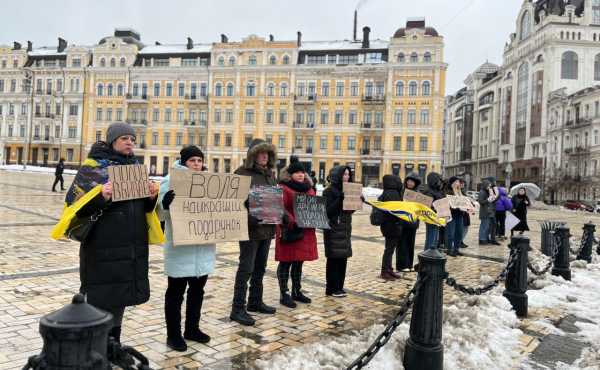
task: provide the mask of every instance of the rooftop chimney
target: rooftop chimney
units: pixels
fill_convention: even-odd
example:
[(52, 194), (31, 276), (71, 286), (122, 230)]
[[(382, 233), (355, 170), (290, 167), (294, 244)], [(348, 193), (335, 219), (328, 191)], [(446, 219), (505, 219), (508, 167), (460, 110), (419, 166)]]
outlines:
[(221, 34), (221, 43), (228, 43), (228, 38), (225, 34)]
[(30, 52), (32, 51), (33, 45), (31, 41), (27, 41), (27, 51)]
[(369, 39), (370, 29), (368, 26), (364, 26), (366, 27), (363, 27), (363, 33), (362, 48), (366, 48), (366, 49), (370, 48), (370, 41)]
[(356, 41), (357, 39), (357, 11), (356, 9), (354, 13), (353, 30), (353, 41)]
[(187, 43), (186, 47), (188, 50), (193, 49), (194, 45), (193, 44), (193, 40), (189, 37), (187, 37)]
[(58, 46), (57, 51), (60, 53), (64, 51), (66, 49), (67, 45), (67, 41), (59, 37), (58, 40)]
[(269, 41), (272, 42), (274, 41), (274, 37), (271, 33), (269, 36)]
[(13, 50), (21, 50), (21, 44), (18, 42), (14, 41), (13, 46)]
[(302, 42), (302, 34), (299, 30), (297, 33), (297, 46), (300, 47)]

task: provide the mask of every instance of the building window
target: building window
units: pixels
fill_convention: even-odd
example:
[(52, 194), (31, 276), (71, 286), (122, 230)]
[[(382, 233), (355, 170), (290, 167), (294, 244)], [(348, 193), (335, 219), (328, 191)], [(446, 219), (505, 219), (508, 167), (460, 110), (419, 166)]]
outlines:
[(410, 110), (409, 109), (407, 118), (408, 124), (416, 124), (416, 111), (414, 110)]
[(401, 137), (399, 136), (395, 136), (397, 137), (394, 137), (393, 145), (394, 151), (401, 151)]
[(359, 83), (357, 81), (353, 81), (351, 84), (351, 96), (356, 97), (354, 96), (358, 96), (359, 88)]
[(283, 64), (286, 65), (290, 64), (290, 57), (287, 55), (286, 54), (283, 58)]
[(274, 83), (269, 83), (267, 86), (267, 96), (272, 97), (275, 95), (275, 87)]
[(245, 117), (244, 121), (247, 125), (248, 124), (254, 123), (254, 110), (250, 109), (246, 109), (245, 112)]
[(420, 115), (420, 123), (423, 124), (429, 124), (429, 110), (421, 110)]
[(232, 145), (232, 135), (230, 134), (226, 134), (225, 137), (225, 147), (231, 147)]
[(397, 83), (396, 81), (396, 88), (395, 92), (396, 96), (403, 96), (404, 94), (404, 85), (402, 81), (398, 81)]
[(329, 112), (326, 110), (322, 110), (321, 113), (321, 118), (320, 120), (322, 125), (326, 125), (328, 124)]
[(425, 96), (430, 96), (431, 92), (431, 83), (428, 81), (424, 81), (422, 85), (422, 95)]
[(322, 82), (321, 91), (321, 95), (325, 97), (329, 96), (329, 86), (330, 88), (329, 82)]
[(97, 108), (96, 119), (96, 121), (102, 121), (103, 111), (102, 113), (102, 108)]
[(355, 151), (356, 147), (356, 138), (353, 136), (349, 136), (348, 139), (348, 150), (351, 151)]
[(177, 121), (179, 122), (183, 122), (184, 120), (184, 113), (183, 109), (179, 109), (177, 112)]
[(257, 63), (257, 57), (255, 55), (251, 55), (249, 58), (249, 63), (247, 64), (252, 65), (256, 65)]
[(165, 111), (165, 122), (171, 122), (171, 108), (166, 108)]
[(517, 128), (524, 127), (526, 123), (527, 119), (528, 101), (528, 87), (529, 81), (528, 64), (524, 62), (518, 70), (518, 78), (517, 101), (517, 109), (516, 126)]
[(279, 149), (284, 149), (286, 145), (286, 140), (285, 135), (279, 135), (278, 140), (278, 145)]
[(327, 148), (327, 136), (321, 136), (320, 139), (320, 149), (322, 150), (326, 150)]
[(166, 96), (171, 97), (173, 94), (173, 87), (172, 83), (167, 83), (166, 88)]
[(413, 136), (409, 136), (407, 137), (407, 141), (406, 150), (409, 151), (414, 151), (414, 138)]
[(344, 96), (344, 82), (337, 82), (336, 85), (336, 96), (340, 97)]
[(225, 62), (225, 60), (223, 56), (221, 56), (218, 58), (218, 62), (217, 62), (219, 66), (224, 66)]
[(232, 123), (233, 121), (233, 110), (229, 109), (227, 109), (225, 119), (226, 123)]
[(213, 145), (218, 147), (219, 145), (220, 147), (220, 135), (219, 133), (215, 133), (213, 139)]
[(578, 79), (578, 55), (572, 51), (568, 51), (563, 53), (561, 63), (561, 79)]
[(426, 63), (430, 63), (432, 60), (431, 54), (430, 52), (426, 52), (424, 55), (424, 62)]
[(163, 145), (170, 145), (170, 134), (169, 132), (165, 132), (164, 135), (163, 141)]
[(288, 94), (288, 87), (287, 83), (282, 83), (280, 89), (280, 96), (282, 97), (286, 97)]
[(282, 109), (279, 113), (279, 120), (280, 124), (286, 124), (287, 122), (287, 111), (283, 110)]
[(69, 115), (72, 116), (77, 116), (78, 114), (78, 105), (76, 104), (70, 104), (69, 107)]
[(67, 162), (73, 162), (74, 154), (74, 150), (72, 149), (67, 149), (67, 159), (66, 157)]
[(402, 124), (403, 112), (402, 110), (395, 110), (394, 115), (394, 124)]
[(526, 11), (523, 15), (521, 20), (520, 27), (520, 40), (523, 40), (529, 36), (531, 32), (531, 19), (530, 15), (528, 11)]
[(221, 83), (217, 83), (215, 86), (215, 96), (220, 97), (222, 96), (222, 85)]
[(353, 110), (349, 112), (349, 124), (351, 124), (352, 125), (357, 123), (357, 112)]
[(417, 63), (418, 61), (418, 54), (416, 52), (412, 52), (414, 53), (411, 53), (410, 58), (410, 62), (413, 63)]
[(271, 65), (275, 65), (277, 61), (277, 60), (276, 56), (272, 55), (271, 57), (270, 55), (269, 62)]
[(336, 135), (335, 137), (334, 135), (334, 150), (338, 151), (341, 150), (341, 136)]
[(104, 86), (101, 84), (100, 83), (97, 87), (97, 96), (103, 96), (104, 92)]
[(412, 80), (409, 84), (409, 96), (417, 96), (418, 92), (418, 87), (417, 82), (413, 81)]
[(154, 83), (154, 96), (159, 96), (160, 94), (160, 83)]
[(427, 151), (428, 149), (428, 138), (426, 137), (421, 137), (420, 140), (420, 151)]
[(234, 86), (232, 82), (228, 83), (226, 89), (226, 93), (228, 97), (232, 97), (234, 94)]
[(335, 124), (343, 124), (343, 111), (339, 110), (336, 110), (335, 113)]
[(256, 94), (256, 90), (255, 83), (253, 82), (248, 82), (246, 88), (246, 95), (250, 97), (254, 97)]
[(152, 145), (158, 145), (158, 133), (156, 132), (155, 131), (152, 135)]
[(106, 65), (106, 61), (105, 58), (101, 58), (100, 62), (100, 66), (103, 67), (107, 66)]
[(207, 89), (207, 83), (203, 82), (201, 83), (200, 84), (200, 96), (205, 97), (206, 97), (208, 92)]
[(397, 62), (400, 63), (404, 63), (406, 58), (405, 59), (405, 54), (403, 53), (399, 53), (397, 57)]
[(123, 117), (123, 110), (121, 108), (117, 108), (116, 111), (116, 121), (121, 122)]

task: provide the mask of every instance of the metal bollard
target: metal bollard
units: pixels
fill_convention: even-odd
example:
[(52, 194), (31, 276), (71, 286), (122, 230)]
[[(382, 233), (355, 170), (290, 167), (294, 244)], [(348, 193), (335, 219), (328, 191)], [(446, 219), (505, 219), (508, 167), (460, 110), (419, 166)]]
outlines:
[(595, 229), (595, 225), (590, 222), (585, 224), (583, 228), (583, 232), (582, 243), (581, 248), (577, 256), (577, 260), (584, 260), (591, 264), (592, 258), (592, 253), (594, 238)]
[(419, 278), (425, 279), (420, 291), (416, 296), (411, 317), (410, 336), (406, 345), (403, 361), (404, 366), (406, 370), (443, 370), (443, 346), (441, 342), (442, 337), (443, 293), (444, 280), (447, 276), (445, 269), (446, 257), (436, 249), (423, 251), (419, 255)]
[(511, 257), (515, 253), (517, 253), (516, 259), (514, 263), (508, 271), (503, 294), (510, 302), (518, 317), (527, 317), (528, 307), (528, 302), (527, 289), (528, 279), (527, 275), (528, 253), (530, 242), (529, 238), (521, 236), (516, 236), (511, 239), (510, 249), (511, 247)]
[(562, 276), (566, 280), (571, 280), (571, 274), (569, 257), (570, 251), (570, 244), (569, 240), (570, 236), (570, 231), (568, 227), (562, 225), (557, 228), (556, 233), (560, 239), (560, 242), (558, 246), (559, 250), (556, 257), (551, 273), (556, 276)]

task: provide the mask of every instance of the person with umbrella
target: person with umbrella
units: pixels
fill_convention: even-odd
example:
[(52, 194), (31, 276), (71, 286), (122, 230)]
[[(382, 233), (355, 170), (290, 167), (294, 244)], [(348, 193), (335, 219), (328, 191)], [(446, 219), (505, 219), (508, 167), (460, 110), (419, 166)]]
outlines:
[(523, 186), (517, 189), (517, 194), (512, 197), (513, 208), (512, 212), (520, 221), (511, 231), (511, 237), (515, 231), (519, 231), (521, 235), (525, 231), (530, 231), (527, 222), (527, 207), (531, 206), (531, 202), (526, 192), (526, 190)]

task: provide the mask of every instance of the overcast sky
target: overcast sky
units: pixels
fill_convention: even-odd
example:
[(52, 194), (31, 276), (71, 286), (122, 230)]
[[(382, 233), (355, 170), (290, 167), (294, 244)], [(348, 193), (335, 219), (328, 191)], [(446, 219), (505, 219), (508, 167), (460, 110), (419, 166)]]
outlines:
[(32, 0), (28, 1), (2, 1), (3, 20), (0, 26), (0, 44), (10, 44), (16, 40), (24, 44), (30, 39), (35, 46), (55, 46), (60, 35), (70, 43), (90, 45), (111, 34), (115, 27), (130, 27), (139, 31), (145, 44), (153, 44), (155, 40), (164, 43), (184, 43), (188, 35), (196, 42), (208, 43), (218, 41), (221, 33), (227, 34), (230, 40), (238, 40), (252, 33), (266, 37), (272, 33), (276, 39), (295, 40), (297, 30), (302, 31), (304, 40), (323, 40), (348, 39), (352, 37), (352, 20), (354, 7), (360, 5), (358, 20), (360, 39), (362, 26), (371, 26), (371, 38), (389, 39), (397, 28), (404, 26), (408, 17), (425, 17), (428, 25), (436, 28), (445, 38), (445, 59), (449, 65), (446, 94), (450, 94), (459, 89), (468, 73), (487, 60), (500, 64), (504, 45), (515, 26), (515, 20), (523, 0), (294, 0), (101, 0)]

